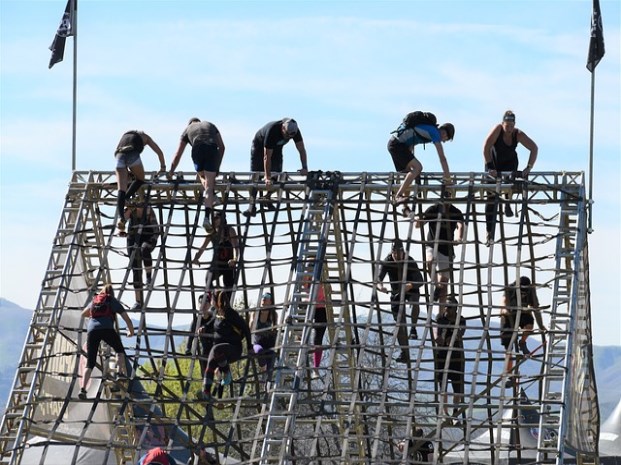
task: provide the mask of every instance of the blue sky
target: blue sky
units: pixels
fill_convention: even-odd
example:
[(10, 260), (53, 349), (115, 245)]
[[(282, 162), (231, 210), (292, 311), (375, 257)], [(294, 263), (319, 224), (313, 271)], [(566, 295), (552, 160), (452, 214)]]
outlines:
[[(535, 170), (586, 170), (588, 166), (591, 75), (586, 69), (592, 2), (575, 0), (435, 1), (187, 1), (183, 0), (103, 1), (82, 0), (79, 5), (78, 56), (77, 169), (113, 170), (113, 149), (125, 129), (145, 129), (162, 148), (169, 164), (181, 133), (190, 115), (216, 122), (228, 147), (222, 171), (246, 171), (249, 167), (249, 146), (255, 131), (266, 122), (289, 115), (297, 118), (306, 141), (310, 169), (353, 171), (389, 171), (394, 168), (385, 147), (389, 135), (407, 111), (423, 108), (456, 125), (456, 139), (444, 147), (452, 171), (481, 170), (483, 139), (505, 110), (511, 108), (517, 115), (517, 125), (538, 143), (540, 151)], [(0, 112), (0, 255), (0, 295), (27, 308), (35, 307), (71, 172), (72, 71), (73, 39), (68, 39), (65, 60), (48, 71), (49, 47), (65, 6), (65, 1), (0, 0), (1, 31)], [(596, 69), (595, 132), (594, 233), (590, 236), (592, 300), (595, 344), (621, 344), (620, 217), (621, 140), (620, 1), (601, 0), (607, 54)], [(417, 152), (427, 172), (440, 170), (434, 151)], [(285, 170), (300, 168), (295, 149), (286, 147)], [(148, 150), (142, 158), (147, 169), (157, 169), (157, 157)], [(180, 168), (189, 172), (192, 167), (187, 153)]]

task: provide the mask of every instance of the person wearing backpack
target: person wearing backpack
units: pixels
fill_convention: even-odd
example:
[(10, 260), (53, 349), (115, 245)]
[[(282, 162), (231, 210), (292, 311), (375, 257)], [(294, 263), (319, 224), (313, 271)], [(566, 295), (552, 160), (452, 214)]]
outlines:
[(86, 389), (91, 378), (92, 370), (96, 364), (98, 352), (101, 341), (106, 342), (117, 354), (117, 366), (121, 374), (126, 375), (126, 364), (125, 351), (119, 334), (115, 329), (116, 315), (120, 315), (127, 325), (127, 337), (132, 337), (134, 333), (134, 327), (123, 306), (114, 296), (114, 292), (111, 284), (106, 284), (84, 309), (80, 315), (84, 318), (88, 318), (86, 343), (87, 351), (87, 360), (86, 369), (81, 380), (79, 398), (84, 401), (87, 397)]
[(392, 134), (388, 142), (387, 148), (392, 157), (396, 172), (408, 173), (394, 197), (394, 201), (396, 205), (403, 203), (407, 200), (411, 183), (421, 174), (423, 167), (420, 161), (415, 157), (414, 153), (416, 145), (431, 143), (435, 146), (443, 171), (443, 182), (448, 185), (452, 184), (448, 163), (445, 156), (442, 143), (453, 139), (455, 131), (453, 124), (447, 122), (438, 127), (436, 116), (429, 112), (414, 111), (408, 114), (398, 128)]
[[(137, 130), (130, 130), (123, 134), (119, 142), (115, 151), (116, 165), (116, 176), (118, 189), (117, 206), (118, 221), (117, 226), (120, 235), (125, 235), (125, 229), (126, 219), (124, 215), (126, 199), (132, 197), (145, 182), (145, 171), (140, 156), (145, 146), (149, 146), (157, 155), (160, 161), (160, 169), (157, 174), (166, 172), (166, 165), (164, 155), (157, 143), (148, 135), (145, 132)], [(135, 177), (128, 189), (129, 177), (130, 173)]]

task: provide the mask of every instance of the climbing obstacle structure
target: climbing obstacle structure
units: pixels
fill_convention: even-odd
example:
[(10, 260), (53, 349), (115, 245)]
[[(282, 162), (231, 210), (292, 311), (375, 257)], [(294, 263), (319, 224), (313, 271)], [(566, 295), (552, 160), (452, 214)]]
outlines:
[[(213, 286), (207, 279), (211, 251), (202, 262), (192, 260), (205, 237), (202, 226), (202, 191), (193, 173), (182, 173), (170, 182), (152, 177), (133, 202), (152, 206), (163, 231), (154, 254), (153, 280), (142, 288), (144, 305), (129, 316), (136, 322), (137, 337), (124, 340), (132, 373), (128, 382), (118, 383), (109, 350), (103, 346), (85, 402), (77, 398), (84, 361), (85, 324), (79, 313), (103, 283), (112, 283), (117, 297), (130, 308), (135, 300), (131, 262), (138, 250), (126, 249), (126, 240), (115, 234), (116, 183), (113, 172), (75, 172), (70, 183), (39, 298), (0, 429), (0, 464), (26, 464), (81, 463), (132, 464), (150, 447), (162, 444), (182, 463), (189, 461), (196, 446), (210, 447), (223, 463), (292, 464), (488, 463), (563, 463), (596, 459), (599, 422), (592, 363), (585, 194), (582, 173), (535, 173), (526, 180), (494, 180), (477, 173), (455, 173), (455, 186), (443, 187), (440, 174), (426, 174), (412, 189), (409, 205), (415, 216), (444, 199), (447, 190), (465, 218), (463, 241), (456, 246), (448, 292), (458, 301), (458, 312), (466, 321), (463, 354), (466, 362), (464, 398), (455, 403), (441, 395), (451, 384), (435, 374), (433, 326), (438, 310), (434, 276), (423, 275), (417, 338), (400, 345), (389, 298), (376, 290), (379, 263), (389, 254), (394, 238), (402, 239), (408, 254), (424, 269), (425, 232), (390, 203), (402, 176), (394, 173), (340, 173), (280, 174), (269, 193), (258, 173), (224, 173), (217, 178), (218, 205), (239, 235), (240, 251), (232, 303), (245, 318), (257, 310), (263, 292), (272, 292), (280, 318), (273, 373), (262, 373), (252, 355), (244, 358), (234, 366), (234, 383), (209, 404), (200, 398), (201, 381), (197, 343), (187, 346), (191, 317), (199, 313), (198, 297)], [(547, 332), (535, 331), (528, 341), (532, 353), (527, 357), (514, 348), (508, 354), (500, 342), (500, 301), (505, 287), (523, 275), (535, 283)], [(320, 287), (326, 297), (327, 326), (320, 369), (312, 370), (314, 319)], [(486, 237), (486, 204), (495, 219), (494, 237)], [(515, 369), (505, 374), (505, 358), (515, 357)], [(403, 348), (409, 351), (409, 363), (395, 360)], [(403, 301), (402, 310), (409, 316), (411, 309)]]

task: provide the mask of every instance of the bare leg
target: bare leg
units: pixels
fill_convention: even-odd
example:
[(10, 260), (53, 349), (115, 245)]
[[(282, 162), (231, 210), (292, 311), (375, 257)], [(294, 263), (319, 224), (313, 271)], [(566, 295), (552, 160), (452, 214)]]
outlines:
[(198, 173), (202, 184), (205, 191), (204, 204), (206, 209), (212, 209), (214, 204), (215, 196), (214, 192), (216, 173), (214, 172), (202, 171)]
[(415, 158), (410, 161), (406, 167), (407, 174), (399, 189), (396, 194), (396, 198), (402, 197), (406, 197), (409, 193), (409, 188), (414, 179), (420, 175), (422, 171), (422, 164)]
[(86, 389), (86, 387), (88, 384), (90, 380), (92, 372), (92, 368), (86, 368), (86, 369), (82, 378), (81, 383), (81, 387), (82, 389)]

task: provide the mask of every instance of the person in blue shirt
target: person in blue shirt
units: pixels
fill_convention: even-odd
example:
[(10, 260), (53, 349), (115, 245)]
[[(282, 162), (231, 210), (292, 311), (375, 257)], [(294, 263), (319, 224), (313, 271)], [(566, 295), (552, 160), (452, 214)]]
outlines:
[(127, 326), (127, 337), (131, 337), (135, 334), (133, 324), (122, 305), (114, 296), (114, 292), (111, 284), (106, 284), (81, 313), (82, 317), (90, 317), (87, 327), (87, 360), (86, 369), (80, 383), (81, 389), (78, 396), (82, 401), (87, 398), (86, 388), (90, 380), (92, 371), (96, 364), (98, 351), (101, 341), (106, 342), (117, 354), (117, 365), (121, 373), (126, 374), (126, 368), (125, 351), (120, 336), (114, 326), (117, 314), (121, 316)]
[(443, 171), (443, 183), (451, 184), (450, 172), (443, 148), (442, 143), (453, 139), (455, 131), (454, 126), (450, 123), (445, 123), (438, 127), (430, 124), (420, 124), (410, 128), (403, 124), (392, 134), (387, 146), (388, 150), (392, 157), (395, 168), (398, 172), (408, 173), (395, 196), (395, 204), (400, 204), (407, 200), (410, 185), (422, 172), (423, 167), (420, 161), (415, 157), (414, 152), (416, 145), (431, 143), (435, 146)]

